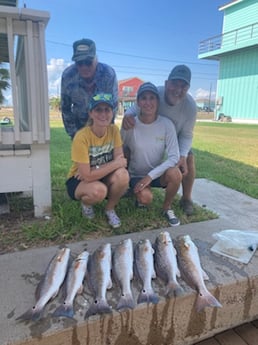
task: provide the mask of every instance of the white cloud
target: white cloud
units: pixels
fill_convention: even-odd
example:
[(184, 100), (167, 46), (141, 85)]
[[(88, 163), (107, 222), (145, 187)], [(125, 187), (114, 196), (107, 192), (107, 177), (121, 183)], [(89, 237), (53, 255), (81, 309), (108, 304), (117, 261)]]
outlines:
[(58, 59), (52, 58), (47, 66), (48, 76), (48, 87), (49, 97), (54, 96), (60, 96), (61, 76), (64, 69), (70, 64), (66, 63), (63, 59)]
[(195, 97), (193, 98), (198, 99), (209, 99), (209, 97), (214, 100), (216, 96), (216, 92), (214, 91), (211, 92), (211, 96), (209, 90), (205, 90), (201, 88), (198, 88), (195, 92)]
[[(58, 59), (52, 58), (47, 66), (48, 78), (48, 88), (49, 98), (53, 96), (60, 96), (61, 78), (62, 73), (64, 70), (69, 64), (70, 63), (64, 63), (66, 62), (62, 59)], [(12, 95), (11, 88), (3, 92), (3, 94), (5, 99), (3, 104), (6, 105), (12, 105)]]

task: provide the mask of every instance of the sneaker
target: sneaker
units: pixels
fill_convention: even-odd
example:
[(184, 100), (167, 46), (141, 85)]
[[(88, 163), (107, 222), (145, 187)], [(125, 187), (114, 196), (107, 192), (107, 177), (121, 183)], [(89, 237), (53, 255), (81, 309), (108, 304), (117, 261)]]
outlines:
[(180, 225), (180, 221), (175, 215), (173, 210), (169, 209), (169, 210), (163, 212), (163, 214), (166, 218), (168, 221), (171, 227), (172, 226), (176, 226)]
[(87, 206), (83, 204), (82, 205), (82, 212), (83, 216), (89, 219), (93, 219), (95, 216), (94, 210), (92, 206)]
[(194, 211), (193, 206), (193, 202), (190, 200), (186, 200), (182, 198), (180, 200), (180, 206), (183, 210), (184, 213), (188, 216), (192, 215)]
[(108, 220), (108, 222), (111, 227), (116, 228), (120, 227), (121, 223), (120, 218), (119, 218), (114, 210), (106, 210), (105, 213)]

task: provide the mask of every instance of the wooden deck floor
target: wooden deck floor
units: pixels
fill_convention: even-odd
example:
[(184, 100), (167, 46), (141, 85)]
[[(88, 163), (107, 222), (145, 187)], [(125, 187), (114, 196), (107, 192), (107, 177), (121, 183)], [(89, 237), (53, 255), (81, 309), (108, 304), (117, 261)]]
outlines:
[(241, 325), (232, 329), (223, 332), (211, 338), (202, 341), (195, 344), (196, 345), (258, 345), (258, 320), (255, 320), (255, 321)]

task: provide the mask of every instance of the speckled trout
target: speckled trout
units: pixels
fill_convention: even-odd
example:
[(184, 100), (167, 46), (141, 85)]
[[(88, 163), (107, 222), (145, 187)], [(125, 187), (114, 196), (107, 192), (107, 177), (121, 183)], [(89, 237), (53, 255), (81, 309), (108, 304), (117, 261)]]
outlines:
[(153, 289), (152, 284), (152, 279), (157, 277), (154, 268), (154, 257), (153, 259), (154, 250), (149, 239), (145, 239), (140, 241), (136, 244), (135, 251), (135, 260), (136, 272), (142, 283), (142, 288), (139, 295), (137, 302), (140, 303), (149, 303), (158, 304), (159, 298)]
[(74, 300), (77, 294), (81, 294), (83, 291), (83, 283), (86, 273), (89, 254), (87, 251), (83, 251), (73, 260), (72, 264), (69, 269), (67, 277), (65, 281), (65, 298), (63, 304), (57, 308), (53, 314), (53, 316), (61, 316), (73, 318), (74, 314), (74, 308), (73, 306)]
[(115, 280), (119, 285), (121, 289), (121, 296), (118, 302), (116, 310), (127, 309), (133, 309), (135, 306), (134, 298), (133, 297), (131, 287), (131, 281), (133, 278), (133, 245), (131, 239), (124, 239), (118, 244), (114, 250), (113, 257), (112, 270)]
[(183, 291), (176, 278), (181, 276), (178, 267), (176, 255), (177, 253), (172, 241), (170, 234), (166, 231), (159, 233), (156, 239), (154, 246), (154, 250), (155, 250), (154, 254), (155, 270), (157, 275), (161, 280), (165, 282), (166, 286), (166, 296), (170, 297), (182, 295)]
[(87, 280), (89, 287), (92, 292), (94, 296), (94, 300), (85, 315), (85, 319), (86, 318), (92, 315), (98, 314), (111, 313), (113, 309), (108, 304), (106, 297), (106, 291), (112, 287), (111, 272), (111, 247), (110, 243), (105, 243), (107, 244), (100, 245), (95, 251), (89, 258), (88, 265), (88, 269)]
[(186, 236), (181, 236), (178, 240), (178, 259), (179, 267), (182, 277), (186, 282), (189, 286), (197, 291), (196, 309), (198, 313), (206, 307), (223, 307), (220, 303), (207, 289), (205, 285), (204, 281), (209, 279), (207, 275), (202, 268), (201, 265), (197, 247), (191, 239), (189, 235), (184, 235)]
[(48, 266), (43, 277), (37, 287), (35, 294), (36, 299), (36, 303), (33, 307), (16, 319), (19, 320), (30, 320), (30, 319), (34, 321), (38, 320), (42, 317), (44, 309), (49, 300), (56, 297), (63, 282), (65, 278), (69, 261), (70, 253), (70, 248), (63, 248), (58, 250), (57, 254), (53, 257)]

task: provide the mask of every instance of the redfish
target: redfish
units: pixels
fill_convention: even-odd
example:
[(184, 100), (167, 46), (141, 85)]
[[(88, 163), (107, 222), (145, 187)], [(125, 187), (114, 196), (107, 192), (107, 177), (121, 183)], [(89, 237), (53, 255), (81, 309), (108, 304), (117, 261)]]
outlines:
[(73, 318), (74, 314), (73, 302), (77, 294), (81, 294), (83, 291), (83, 283), (86, 273), (89, 254), (87, 251), (84, 251), (78, 255), (74, 260), (70, 268), (69, 269), (67, 277), (65, 281), (65, 298), (63, 304), (59, 306), (53, 314), (53, 316), (62, 316), (66, 317)]
[(202, 268), (201, 265), (197, 247), (191, 239), (189, 235), (186, 235), (179, 238), (178, 247), (178, 259), (179, 267), (182, 277), (191, 288), (197, 291), (196, 309), (198, 313), (206, 307), (223, 307), (220, 303), (207, 289), (205, 285), (204, 281), (209, 279), (207, 275)]
[(88, 263), (88, 268), (87, 281), (90, 288), (94, 296), (94, 300), (85, 315), (85, 319), (86, 318), (92, 315), (98, 314), (111, 313), (113, 309), (109, 305), (106, 299), (106, 291), (112, 287), (111, 272), (111, 246), (109, 242), (98, 247), (92, 255), (90, 255)]
[(36, 299), (36, 303), (33, 307), (17, 318), (17, 320), (30, 320), (37, 321), (42, 317), (44, 309), (49, 300), (56, 297), (63, 282), (65, 278), (69, 261), (70, 253), (70, 248), (63, 248), (58, 250), (57, 254), (53, 257), (48, 266), (43, 277), (37, 287), (35, 294)]
[(150, 303), (157, 304), (159, 300), (158, 295), (154, 291), (152, 285), (152, 279), (156, 278), (156, 273), (154, 269), (154, 257), (153, 259), (154, 250), (152, 247), (151, 242), (147, 239), (139, 241), (136, 245), (135, 252), (135, 260), (136, 272), (142, 283), (142, 288), (139, 295), (137, 302), (140, 303)]
[(169, 297), (178, 296), (182, 294), (183, 290), (177, 281), (177, 277), (180, 277), (180, 272), (178, 268), (177, 259), (176, 255), (177, 253), (175, 248), (174, 248), (172, 240), (170, 234), (166, 231), (159, 233), (156, 239), (154, 247), (155, 252), (154, 253), (155, 270), (159, 278), (165, 282), (166, 286), (166, 295)]
[(118, 244), (114, 250), (113, 259), (112, 269), (115, 280), (117, 281), (121, 289), (121, 296), (118, 302), (116, 310), (126, 309), (130, 308), (131, 309), (135, 308), (135, 304), (131, 288), (131, 281), (133, 278), (133, 245), (131, 239), (125, 239)]

